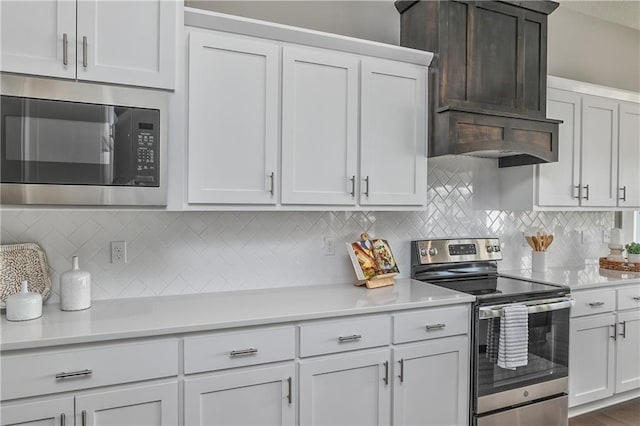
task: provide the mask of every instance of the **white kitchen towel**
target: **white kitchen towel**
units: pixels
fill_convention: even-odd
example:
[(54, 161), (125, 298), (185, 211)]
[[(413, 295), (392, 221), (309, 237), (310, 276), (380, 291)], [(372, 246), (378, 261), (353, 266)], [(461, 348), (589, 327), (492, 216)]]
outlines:
[(502, 368), (515, 370), (518, 367), (528, 365), (528, 314), (526, 305), (511, 305), (503, 308), (503, 316), (501, 317), (499, 342), (498, 347), (498, 356), (497, 365)]

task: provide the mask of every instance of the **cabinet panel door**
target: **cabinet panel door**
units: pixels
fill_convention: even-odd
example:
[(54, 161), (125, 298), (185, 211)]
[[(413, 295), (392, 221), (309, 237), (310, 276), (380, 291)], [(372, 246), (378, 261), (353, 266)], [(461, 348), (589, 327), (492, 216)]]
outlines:
[(619, 170), (618, 187), (620, 192), (618, 195), (618, 205), (622, 207), (640, 207), (640, 105), (629, 103), (620, 103), (619, 150)]
[(309, 426), (316, 425), (365, 425), (370, 426), (390, 424), (390, 400), (391, 390), (389, 357), (390, 353), (388, 349), (369, 351), (348, 355), (327, 356), (307, 361), (300, 361), (300, 403), (299, 412), (301, 425)]
[(581, 96), (575, 93), (556, 89), (548, 89), (547, 96), (547, 114), (549, 118), (564, 120), (559, 126), (558, 162), (545, 164), (537, 166), (538, 179), (537, 196), (537, 204), (543, 206), (579, 206), (577, 185), (579, 185), (581, 128), (580, 110), (581, 106)]
[(468, 425), (469, 381), (469, 341), (467, 336), (440, 339), (424, 343), (403, 346), (394, 349), (394, 392), (393, 401), (394, 425), (431, 425), (435, 426), (450, 425)]
[(615, 314), (605, 314), (578, 318), (571, 318), (570, 331), (569, 394), (569, 406), (575, 406), (613, 395), (614, 383), (615, 342), (613, 338), (615, 334)]
[(320, 204), (355, 205), (358, 135), (358, 57), (343, 54), (329, 53), (319, 50), (284, 47), (283, 52), (282, 175), (282, 202), (288, 204)]
[(261, 425), (277, 426), (282, 425), (294, 426), (295, 422), (295, 392), (294, 388), (295, 366), (291, 365), (256, 369), (244, 369), (229, 373), (212, 375), (204, 377), (185, 379), (185, 425), (196, 426)]
[(134, 425), (139, 426), (171, 426), (178, 423), (178, 387), (176, 381), (170, 383), (122, 387), (121, 389), (81, 393), (76, 398), (76, 425), (97, 426)]
[(1, 47), (0, 70), (10, 72), (65, 78), (76, 78), (76, 2), (65, 0), (48, 0), (46, 1), (0, 1)]
[(618, 148), (618, 101), (583, 94), (582, 103), (582, 142), (581, 151), (582, 159), (581, 164), (582, 206), (596, 206), (600, 207), (615, 206), (617, 202)]
[(74, 398), (71, 396), (61, 398), (53, 397), (41, 399), (33, 399), (28, 402), (12, 403), (4, 403), (0, 405), (0, 424), (3, 426), (58, 426), (73, 425), (74, 405)]
[(135, 85), (170, 89), (174, 88), (176, 18), (176, 2), (159, 0), (143, 1), (105, 1), (93, 0), (77, 2), (77, 79), (84, 80)]
[(276, 179), (278, 127), (279, 47), (273, 43), (191, 32), (189, 48), (188, 172), (188, 203), (276, 204)]
[(361, 178), (360, 203), (364, 205), (425, 205), (427, 188), (426, 179), (426, 122), (426, 70), (418, 66), (374, 60), (363, 60), (361, 80)]
[(622, 392), (638, 388), (640, 388), (640, 310), (622, 312), (618, 314), (618, 332), (616, 352), (616, 382), (615, 389), (616, 393)]

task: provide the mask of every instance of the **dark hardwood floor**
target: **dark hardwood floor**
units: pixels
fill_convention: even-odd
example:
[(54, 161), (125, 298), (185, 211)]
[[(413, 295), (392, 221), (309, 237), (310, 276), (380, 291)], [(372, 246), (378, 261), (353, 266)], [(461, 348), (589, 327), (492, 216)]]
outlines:
[(640, 425), (640, 398), (632, 400), (609, 407), (569, 419), (569, 426), (636, 426)]

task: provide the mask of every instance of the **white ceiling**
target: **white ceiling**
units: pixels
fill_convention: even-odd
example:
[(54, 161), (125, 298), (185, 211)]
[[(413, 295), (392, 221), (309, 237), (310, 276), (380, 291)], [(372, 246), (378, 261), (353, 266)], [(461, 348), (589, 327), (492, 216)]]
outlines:
[(640, 30), (640, 0), (599, 0), (595, 1), (573, 0), (560, 0), (560, 6), (608, 21), (638, 30)]

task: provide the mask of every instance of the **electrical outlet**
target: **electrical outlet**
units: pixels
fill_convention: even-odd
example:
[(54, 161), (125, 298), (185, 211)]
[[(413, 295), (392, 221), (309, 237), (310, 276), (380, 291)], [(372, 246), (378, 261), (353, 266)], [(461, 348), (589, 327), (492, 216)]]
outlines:
[(522, 247), (528, 247), (529, 245), (526, 239), (526, 235), (525, 232), (521, 232), (522, 240), (521, 238), (522, 243)]
[(126, 241), (111, 241), (111, 264), (122, 264), (127, 263), (126, 250)]
[(607, 244), (611, 242), (611, 230), (607, 229), (603, 229), (602, 234), (602, 243), (607, 243)]
[(324, 240), (323, 254), (326, 256), (334, 256), (335, 254), (335, 239), (332, 237), (325, 237)]

